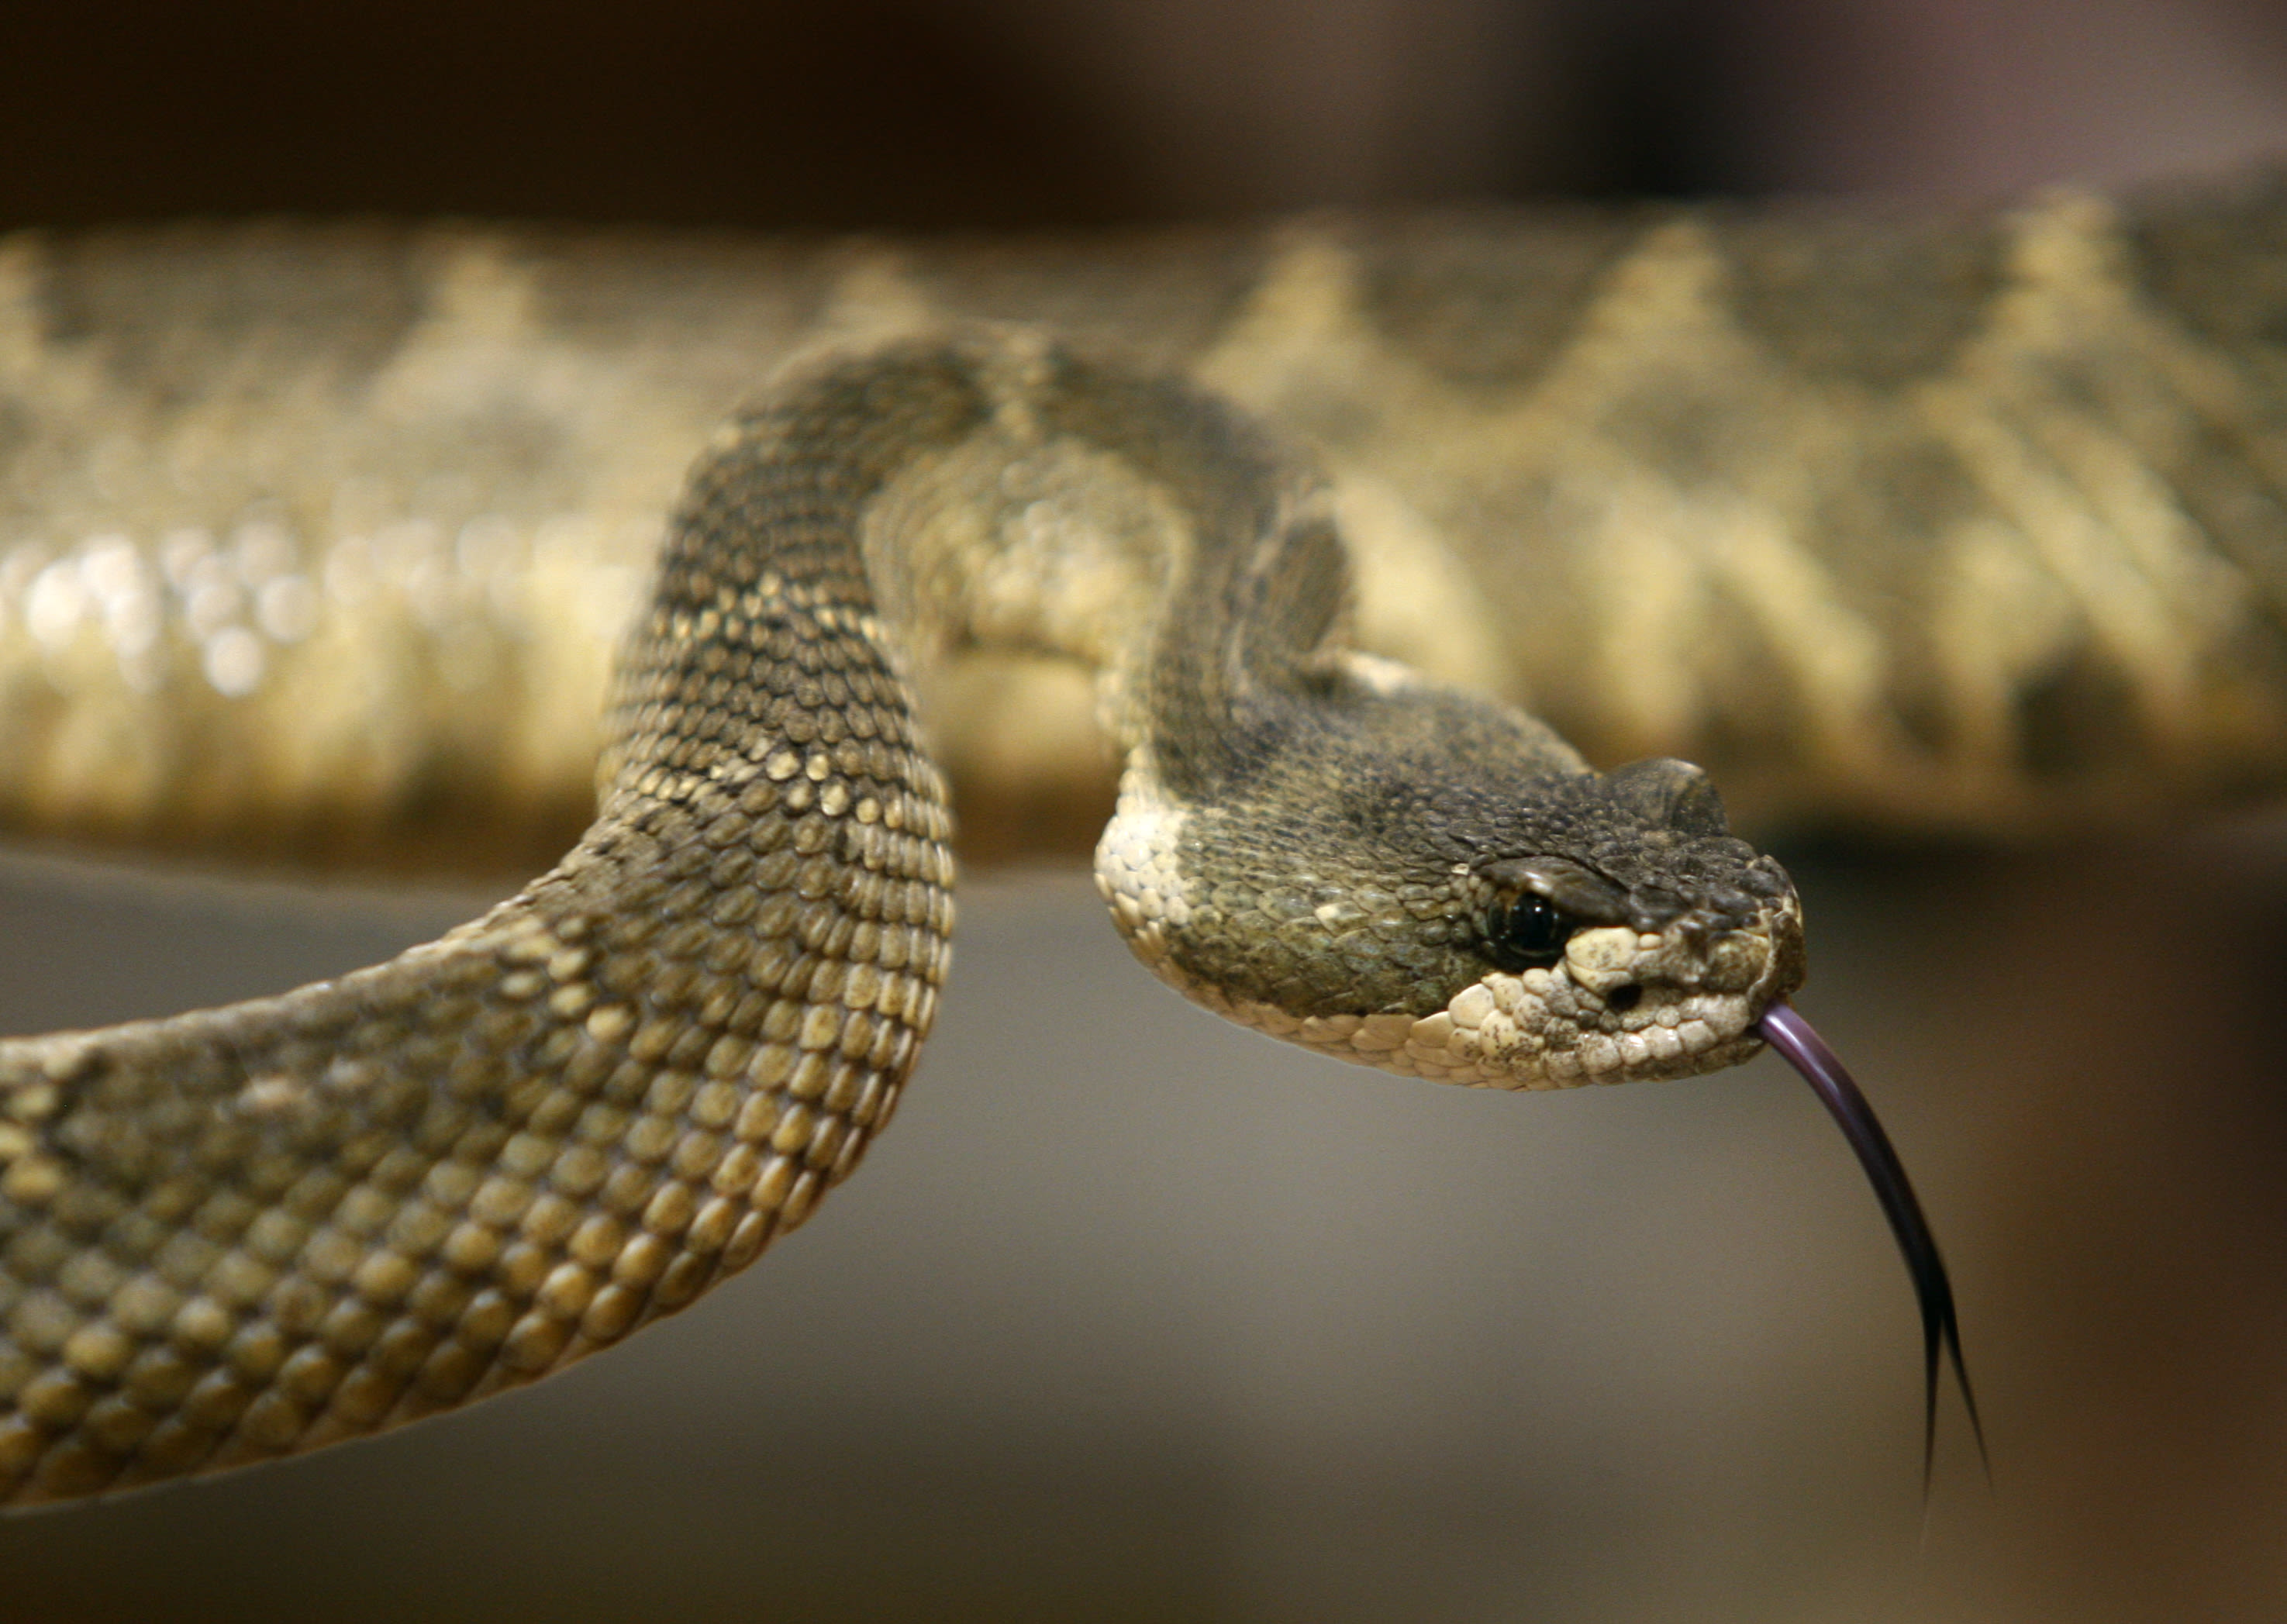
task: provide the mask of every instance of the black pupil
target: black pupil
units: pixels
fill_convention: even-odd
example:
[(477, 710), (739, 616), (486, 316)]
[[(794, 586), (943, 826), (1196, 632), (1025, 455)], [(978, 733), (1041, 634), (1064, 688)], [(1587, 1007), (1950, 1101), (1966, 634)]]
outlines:
[(1504, 970), (1553, 966), (1563, 955), (1565, 944), (1576, 929), (1577, 923), (1543, 896), (1528, 892), (1511, 900), (1492, 902), (1486, 913), (1486, 936), (1492, 956)]

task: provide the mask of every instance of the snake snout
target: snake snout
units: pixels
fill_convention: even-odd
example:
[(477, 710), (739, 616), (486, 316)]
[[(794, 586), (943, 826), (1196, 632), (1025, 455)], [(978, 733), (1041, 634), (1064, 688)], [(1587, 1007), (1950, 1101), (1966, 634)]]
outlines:
[(1745, 921), (1724, 924), (1705, 909), (1687, 907), (1655, 931), (1610, 924), (1576, 931), (1555, 964), (1513, 973), (1496, 970), (1455, 994), (1444, 1010), (1413, 1024), (1406, 1045), (1381, 1062), (1396, 1069), (1481, 1086), (1535, 1089), (1682, 1077), (1720, 1069), (1750, 1057), (1760, 1044), (1754, 1025), (1765, 1010), (1800, 982), (1803, 963), (1800, 911), (1791, 895), (1768, 902)]

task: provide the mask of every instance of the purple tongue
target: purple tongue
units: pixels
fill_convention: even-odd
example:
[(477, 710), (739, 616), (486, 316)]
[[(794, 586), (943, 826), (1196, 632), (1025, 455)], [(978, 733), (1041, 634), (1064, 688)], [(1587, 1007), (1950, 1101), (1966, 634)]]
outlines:
[(1943, 1262), (1901, 1161), (1864, 1095), (1834, 1053), (1788, 1002), (1773, 1004), (1759, 1019), (1756, 1028), (1764, 1040), (1802, 1074), (1837, 1121), (1865, 1171), (1897, 1240), (1917, 1292), (1924, 1330), (1926, 1388), (1924, 1490), (1928, 1492), (1934, 1452), (1940, 1350), (1950, 1356), (1989, 1478), (1991, 1467), (1961, 1350), (1953, 1295)]

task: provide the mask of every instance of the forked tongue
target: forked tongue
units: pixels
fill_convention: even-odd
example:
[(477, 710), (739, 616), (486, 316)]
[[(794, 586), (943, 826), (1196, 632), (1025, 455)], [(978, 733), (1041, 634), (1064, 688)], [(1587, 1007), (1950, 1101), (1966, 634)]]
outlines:
[(1757, 1030), (1770, 1047), (1798, 1070), (1832, 1114), (1864, 1169), (1896, 1239), (1917, 1293), (1924, 1332), (1926, 1390), (1924, 1493), (1929, 1491), (1934, 1455), (1938, 1376), (1942, 1351), (1951, 1359), (1989, 1481), (1990, 1463), (1961, 1350), (1954, 1299), (1943, 1261), (1900, 1160), (1868, 1102), (1836, 1055), (1789, 1003), (1774, 1003), (1757, 1021)]

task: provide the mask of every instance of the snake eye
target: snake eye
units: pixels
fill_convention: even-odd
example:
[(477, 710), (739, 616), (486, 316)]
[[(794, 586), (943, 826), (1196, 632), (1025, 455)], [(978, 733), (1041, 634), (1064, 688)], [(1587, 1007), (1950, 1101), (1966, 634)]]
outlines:
[(1488, 907), (1484, 924), (1488, 954), (1500, 969), (1512, 971), (1552, 966), (1562, 958), (1566, 943), (1580, 925), (1546, 897), (1527, 891), (1510, 900), (1496, 900)]

